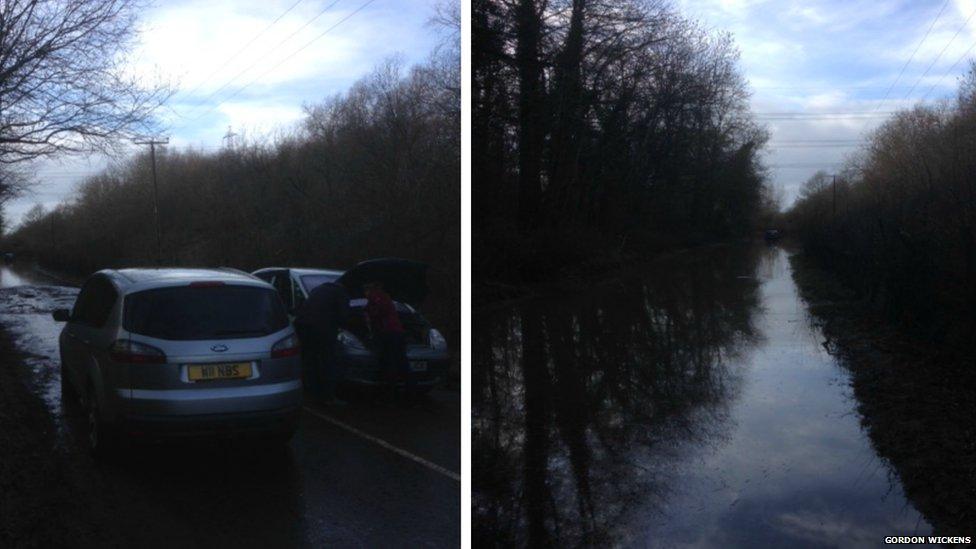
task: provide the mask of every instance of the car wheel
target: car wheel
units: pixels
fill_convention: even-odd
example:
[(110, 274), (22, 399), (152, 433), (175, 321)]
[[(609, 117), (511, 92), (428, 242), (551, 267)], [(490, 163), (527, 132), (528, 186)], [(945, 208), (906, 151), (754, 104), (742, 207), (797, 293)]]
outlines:
[(70, 378), (66, 372), (62, 361), (60, 369), (60, 390), (62, 411), (66, 417), (78, 417), (83, 415), (84, 409), (81, 404), (78, 394), (71, 382)]
[(105, 458), (112, 454), (116, 447), (116, 436), (113, 430), (102, 420), (96, 394), (93, 387), (89, 386), (87, 394), (88, 407), (87, 422), (88, 429), (87, 434), (88, 444), (91, 454), (97, 458)]

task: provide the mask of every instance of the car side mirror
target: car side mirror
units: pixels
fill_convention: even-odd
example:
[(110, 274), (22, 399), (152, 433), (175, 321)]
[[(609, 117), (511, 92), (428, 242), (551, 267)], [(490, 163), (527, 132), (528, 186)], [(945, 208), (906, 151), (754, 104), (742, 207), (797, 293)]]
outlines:
[(71, 315), (69, 309), (57, 309), (52, 312), (52, 316), (55, 321), (60, 322), (66, 322), (70, 320)]

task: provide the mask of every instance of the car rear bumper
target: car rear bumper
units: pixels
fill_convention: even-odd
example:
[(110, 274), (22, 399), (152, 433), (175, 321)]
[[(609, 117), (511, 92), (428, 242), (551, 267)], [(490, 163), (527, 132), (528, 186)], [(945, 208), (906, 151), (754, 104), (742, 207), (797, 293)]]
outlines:
[(163, 437), (168, 438), (199, 437), (203, 436), (212, 437), (250, 435), (267, 435), (291, 433), (297, 428), (301, 411), (300, 406), (286, 409), (241, 413), (174, 416), (126, 415), (119, 424), (120, 431), (128, 436), (152, 438)]
[(276, 383), (230, 387), (155, 390), (139, 389), (117, 389), (116, 396), (121, 404), (119, 408), (123, 419), (136, 417), (147, 418), (171, 419), (180, 421), (195, 416), (226, 416), (271, 413), (277, 411), (298, 408), (302, 400), (302, 380), (295, 379)]

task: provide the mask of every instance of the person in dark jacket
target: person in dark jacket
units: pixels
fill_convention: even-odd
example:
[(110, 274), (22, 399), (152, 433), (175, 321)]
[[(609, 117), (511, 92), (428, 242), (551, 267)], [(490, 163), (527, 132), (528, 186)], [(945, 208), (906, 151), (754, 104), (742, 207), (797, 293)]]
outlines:
[(350, 312), (348, 291), (341, 285), (331, 282), (327, 282), (318, 286), (311, 291), (308, 298), (297, 313), (295, 321), (296, 330), (303, 348), (303, 364), (305, 368), (307, 382), (311, 391), (326, 403), (343, 404), (336, 397), (336, 387), (340, 380), (339, 364), (336, 358), (336, 350), (338, 331), (348, 320)]
[(408, 399), (415, 393), (415, 381), (411, 373), (406, 353), (406, 342), (404, 330), (392, 298), (385, 292), (382, 283), (372, 282), (364, 285), (364, 293), (367, 300), (365, 312), (374, 341), (378, 344), (380, 364), (383, 370), (386, 383), (388, 396), (391, 400), (395, 397), (397, 377), (405, 377)]

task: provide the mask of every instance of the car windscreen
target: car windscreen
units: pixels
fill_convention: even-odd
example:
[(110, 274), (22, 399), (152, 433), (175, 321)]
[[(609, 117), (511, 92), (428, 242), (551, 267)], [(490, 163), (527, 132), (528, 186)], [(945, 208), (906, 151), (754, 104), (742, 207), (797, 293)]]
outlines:
[(303, 285), (307, 293), (311, 293), (313, 289), (325, 283), (335, 281), (338, 277), (333, 275), (317, 274), (315, 275), (305, 275), (300, 277)]
[(274, 289), (249, 286), (220, 285), (202, 287), (186, 286), (159, 288), (131, 294), (125, 297), (123, 327), (133, 333), (169, 340), (195, 340), (258, 337), (276, 332), (288, 326), (288, 318), (280, 299)]

